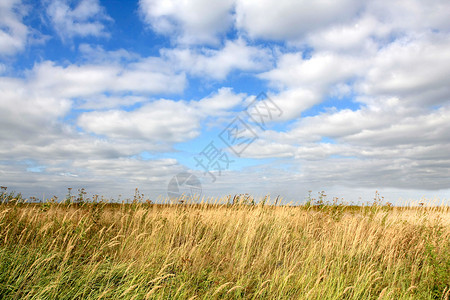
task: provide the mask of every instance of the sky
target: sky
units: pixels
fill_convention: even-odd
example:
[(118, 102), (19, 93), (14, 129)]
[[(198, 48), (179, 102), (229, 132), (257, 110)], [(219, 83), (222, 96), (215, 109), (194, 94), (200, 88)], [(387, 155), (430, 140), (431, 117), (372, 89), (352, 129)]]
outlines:
[(448, 203), (450, 194), (450, 57), (450, 1), (403, 0), (393, 1), (326, 0), (322, 1), (290, 0), (142, 0), (138, 1), (60, 0), (0, 0), (0, 184), (25, 195), (43, 199), (67, 195), (67, 188), (85, 188), (88, 196), (97, 194), (114, 199), (132, 197), (136, 188), (151, 200), (166, 198), (169, 192), (189, 193), (194, 188), (206, 197), (248, 193), (258, 197), (269, 194), (273, 198), (280, 195), (284, 202), (304, 203), (309, 190), (315, 198), (322, 189), (330, 200), (335, 196), (350, 204), (372, 201), (376, 191), (387, 201), (397, 204), (424, 200)]

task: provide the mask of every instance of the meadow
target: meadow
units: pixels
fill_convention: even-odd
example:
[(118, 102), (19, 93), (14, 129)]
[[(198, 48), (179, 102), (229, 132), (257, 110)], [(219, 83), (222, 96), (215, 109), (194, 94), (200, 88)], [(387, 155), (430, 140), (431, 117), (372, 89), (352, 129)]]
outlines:
[(300, 206), (278, 205), (268, 199), (256, 202), (247, 195), (196, 204), (178, 203), (155, 204), (135, 197), (130, 203), (110, 203), (95, 198), (89, 201), (47, 201), (43, 203), (26, 203), (3, 192), (0, 207), (0, 299), (450, 299), (450, 208), (446, 206), (395, 207), (376, 201), (370, 205), (354, 206), (314, 200)]

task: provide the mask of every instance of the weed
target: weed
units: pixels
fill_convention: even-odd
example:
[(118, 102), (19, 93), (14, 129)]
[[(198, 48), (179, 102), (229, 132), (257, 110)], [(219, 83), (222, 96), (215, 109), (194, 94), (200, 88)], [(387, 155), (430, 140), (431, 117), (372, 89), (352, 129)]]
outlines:
[(187, 299), (195, 297), (202, 299), (337, 299), (448, 299), (450, 283), (450, 211), (448, 207), (429, 208), (425, 206), (408, 208), (396, 207), (383, 203), (383, 198), (376, 192), (375, 201), (363, 207), (345, 205), (337, 198), (327, 201), (325, 192), (320, 192), (315, 200), (310, 194), (304, 206), (271, 205), (268, 196), (258, 203), (249, 193), (230, 196), (212, 203), (156, 204), (147, 199), (137, 190), (131, 203), (109, 203), (95, 194), (90, 200), (81, 188), (74, 197), (70, 189), (64, 203), (58, 203), (56, 197), (40, 203), (28, 203), (11, 201), (19, 196), (7, 192), (5, 187), (0, 195), (3, 203), (0, 207), (0, 299), (139, 299), (147, 297), (151, 299)]

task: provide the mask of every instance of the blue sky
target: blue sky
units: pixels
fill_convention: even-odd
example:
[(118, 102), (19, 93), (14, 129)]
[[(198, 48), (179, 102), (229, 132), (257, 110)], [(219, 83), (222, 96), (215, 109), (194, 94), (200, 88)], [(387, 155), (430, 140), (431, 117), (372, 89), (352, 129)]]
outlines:
[[(356, 203), (372, 200), (377, 189), (388, 201), (396, 203), (424, 198), (446, 202), (450, 194), (450, 26), (448, 1), (405, 0), (396, 2), (343, 0), (334, 1), (160, 0), (122, 1), (76, 0), (5, 0), (0, 3), (0, 184), (8, 188), (41, 198), (65, 195), (67, 188), (86, 188), (89, 193), (115, 198), (119, 195), (133, 195), (135, 187), (152, 199), (166, 196), (170, 180), (183, 171), (199, 177), (205, 197), (241, 193), (281, 195), (286, 201), (303, 202), (310, 189), (315, 193), (325, 189), (330, 198), (337, 197)], [(260, 128), (250, 116), (265, 118), (264, 126)], [(238, 130), (233, 142), (223, 140), (234, 129)], [(209, 164), (203, 168), (198, 159)]]

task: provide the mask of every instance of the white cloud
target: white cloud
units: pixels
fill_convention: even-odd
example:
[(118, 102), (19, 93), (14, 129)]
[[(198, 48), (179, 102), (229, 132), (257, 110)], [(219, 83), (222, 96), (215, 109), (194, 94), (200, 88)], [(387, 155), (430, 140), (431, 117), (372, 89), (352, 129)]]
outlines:
[(450, 9), (450, 4), (444, 0), (429, 2), (418, 0), (402, 0), (387, 4), (379, 1), (368, 1), (364, 2), (351, 0), (331, 1), (317, 1), (313, 3), (306, 1), (293, 1), (285, 0), (274, 2), (269, 0), (257, 1), (248, 1), (236, 0), (236, 27), (253, 38), (259, 38), (273, 40), (281, 40), (300, 45), (310, 42), (313, 46), (322, 49), (347, 50), (362, 48), (369, 51), (379, 39), (389, 43), (389, 38), (415, 33), (426, 32), (433, 30), (446, 31), (450, 29), (450, 22), (447, 16)]
[(242, 157), (253, 158), (274, 158), (293, 157), (297, 147), (293, 145), (286, 143), (287, 144), (273, 142), (269, 140), (258, 139), (248, 146), (242, 154)]
[(8, 186), (8, 190), (22, 192), (27, 196), (36, 196), (42, 200), (42, 196), (48, 199), (55, 195), (62, 199), (67, 195), (67, 188), (72, 188), (72, 195), (76, 195), (79, 188), (85, 188), (89, 199), (95, 194), (116, 199), (121, 195), (123, 200), (132, 198), (137, 188), (154, 202), (158, 196), (167, 196), (167, 184), (172, 177), (185, 169), (175, 160), (169, 159), (144, 160), (136, 158), (97, 159), (93, 158), (87, 158), (73, 161), (55, 162), (48, 161), (48, 166), (40, 172), (26, 172), (27, 165), (21, 164), (2, 165), (2, 172), (0, 172), (0, 181)]
[(81, 109), (92, 110), (96, 110), (109, 109), (121, 107), (128, 107), (142, 103), (148, 102), (148, 97), (144, 96), (122, 95), (112, 95), (96, 94), (96, 95), (80, 98), (82, 99), (77, 99), (77, 107)]
[(442, 161), (437, 160), (431, 161), (423, 161), (414, 159), (397, 158), (369, 159), (340, 158), (311, 161), (303, 165), (303, 171), (304, 175), (314, 181), (321, 182), (327, 185), (377, 189), (378, 187), (403, 189), (442, 190), (450, 188), (447, 180), (449, 173), (445, 168), (437, 168), (432, 164), (446, 166), (450, 165), (448, 160)]
[(106, 13), (104, 8), (100, 5), (99, 0), (83, 0), (77, 1), (75, 7), (70, 6), (71, 2), (67, 0), (50, 0), (46, 10), (48, 16), (52, 24), (62, 40), (70, 39), (76, 36), (86, 37), (87, 36), (106, 36), (110, 35), (106, 32), (104, 23), (112, 20)]
[[(36, 64), (33, 69), (26, 71), (24, 78), (0, 77), (0, 138), (1, 146), (0, 156), (6, 160), (11, 159), (15, 161), (30, 160), (43, 161), (44, 166), (54, 160), (97, 158), (114, 158), (135, 155), (143, 151), (163, 151), (169, 149), (176, 138), (160, 135), (161, 142), (150, 144), (140, 140), (129, 141), (134, 138), (118, 134), (108, 139), (103, 139), (79, 132), (65, 118), (76, 118), (73, 108), (101, 109), (148, 102), (148, 94), (178, 92), (184, 88), (185, 75), (172, 73), (165, 63), (155, 58), (142, 59), (133, 57), (133, 61), (126, 64), (104, 61), (94, 64), (60, 66), (48, 61)], [(170, 111), (165, 110), (166, 115), (170, 115)], [(167, 129), (177, 131), (176, 127)], [(186, 135), (193, 135), (189, 131)], [(184, 111), (179, 112), (184, 116)], [(159, 120), (164, 123), (164, 119)]]
[(70, 115), (73, 105), (73, 101), (57, 95), (53, 96), (34, 90), (31, 84), (24, 80), (1, 77), (0, 82), (0, 128), (0, 156), (6, 160), (10, 159), (16, 161), (30, 159), (55, 161), (91, 157), (108, 158), (133, 155), (145, 149), (153, 151), (162, 151), (162, 145), (146, 144), (140, 141), (129, 142), (121, 140), (106, 140), (80, 133), (72, 126), (63, 121), (66, 116)]
[[(122, 49), (110, 50), (111, 45), (74, 45), (75, 64), (62, 55), (60, 62), (48, 61), (46, 55), (36, 54), (33, 68), (22, 70), (31, 60), (31, 50), (16, 67), (7, 62), (0, 64), (0, 150), (1, 163), (0, 181), (37, 189), (44, 186), (49, 191), (74, 184), (94, 188), (96, 192), (103, 192), (101, 186), (113, 186), (112, 195), (128, 189), (132, 195), (134, 187), (157, 185), (157, 193), (164, 193), (167, 181), (183, 168), (177, 160), (162, 158), (170, 155), (175, 144), (195, 139), (194, 150), (208, 133), (201, 125), (222, 126), (238, 108), (244, 108), (254, 97), (233, 92), (234, 77), (228, 82), (228, 75), (236, 71), (249, 75), (259, 72), (255, 77), (262, 82), (249, 81), (251, 90), (267, 83), (272, 90), (267, 94), (284, 113), (275, 121), (291, 121), (286, 124), (278, 124), (265, 131), (256, 128), (259, 138), (243, 153), (242, 157), (262, 159), (242, 162), (259, 165), (236, 171), (225, 171), (213, 190), (223, 193), (258, 191), (285, 192), (294, 197), (311, 188), (348, 187), (374, 190), (380, 187), (392, 187), (396, 189), (449, 189), (450, 161), (447, 153), (450, 146), (450, 76), (449, 1), (402, 0), (390, 3), (376, 1), (358, 2), (351, 0), (309, 2), (234, 0), (223, 1), (141, 0), (138, 6), (143, 19), (155, 32), (168, 36), (172, 46), (150, 45), (149, 51), (164, 47), (155, 58)], [(44, 5), (51, 24), (63, 40), (79, 37), (104, 37), (109, 35), (106, 25), (112, 21), (99, 1), (46, 1)], [(27, 27), (27, 9), (20, 1), (7, 0), (0, 2), (0, 55), (13, 55), (36, 43), (39, 31)], [(169, 100), (171, 96), (181, 97), (192, 77), (196, 85), (199, 79), (215, 92), (199, 100)], [(148, 160), (140, 158), (142, 151), (154, 156)], [(194, 86), (187, 93), (199, 99)], [(232, 86), (220, 88), (220, 81)]]
[(173, 143), (185, 141), (198, 136), (199, 132), (199, 125), (197, 113), (185, 103), (181, 101), (177, 102), (168, 100), (158, 100), (145, 105), (138, 109), (130, 112), (119, 110), (114, 110), (102, 112), (91, 112), (83, 113), (79, 118), (78, 125), (87, 131), (113, 138), (126, 139), (130, 140), (141, 139), (149, 141), (153, 143)]
[(378, 50), (388, 44), (397, 39), (402, 39), (406, 37), (426, 35), (432, 32), (447, 32), (450, 28), (450, 22), (447, 16), (450, 9), (450, 3), (444, 0), (428, 2), (419, 0), (400, 0), (388, 4), (378, 1), (367, 1), (362, 4), (358, 13), (344, 22), (334, 22), (328, 26), (309, 31), (305, 39), (295, 40), (289, 40), (294, 45), (301, 46), (307, 44), (320, 51), (327, 50), (349, 53), (371, 55), (375, 55)]
[(22, 23), (22, 19), (28, 13), (26, 6), (22, 4), (22, 0), (4, 0), (0, 2), (0, 55), (12, 55), (24, 50), (29, 32), (29, 30), (26, 25)]
[[(111, 181), (112, 177), (118, 184), (125, 188), (127, 183), (129, 188), (139, 186), (143, 188), (156, 184), (161, 187), (164, 187), (170, 178), (182, 170), (182, 168), (175, 159), (166, 159), (144, 160), (136, 158), (120, 158), (113, 161), (106, 159), (100, 159), (78, 160), (72, 165), (75, 170), (82, 170), (83, 173), (87, 173), (91, 177), (107, 181)], [(161, 192), (165, 192), (163, 188)], [(50, 170), (54, 171), (58, 170)]]
[(196, 137), (200, 134), (200, 122), (209, 117), (226, 116), (232, 108), (242, 103), (245, 95), (241, 94), (234, 94), (230, 88), (221, 88), (218, 92), (198, 101), (176, 101), (164, 99), (156, 100), (146, 104), (139, 108), (132, 111), (117, 110), (97, 111), (82, 113), (78, 120), (78, 126), (89, 132), (105, 136), (112, 139), (119, 139), (132, 141), (137, 140), (149, 141), (155, 144), (169, 145), (190, 140)]
[(162, 93), (177, 93), (183, 90), (186, 82), (184, 74), (175, 74), (159, 59), (150, 57), (124, 66), (112, 63), (94, 64), (59, 66), (52, 62), (48, 61), (43, 62), (35, 66), (29, 74), (29, 80), (32, 82), (33, 88), (49, 94), (70, 98), (75, 97), (88, 97), (105, 92), (119, 93), (128, 92), (147, 94)]
[[(242, 103), (244, 95), (236, 95), (227, 87), (199, 101), (187, 101), (156, 100), (130, 112), (120, 110), (96, 111), (82, 114), (78, 119), (78, 125), (91, 133), (80, 132), (63, 120), (66, 116), (70, 115), (73, 101), (56, 94), (52, 97), (47, 95), (52, 91), (36, 89), (34, 83), (35, 78), (17, 79), (1, 77), (0, 85), (0, 157), (2, 157), (0, 181), (11, 189), (17, 188), (21, 191), (29, 194), (44, 193), (48, 196), (55, 194), (61, 197), (66, 187), (85, 187), (90, 191), (108, 196), (114, 196), (129, 191), (128, 195), (132, 195), (134, 187), (139, 187), (141, 191), (155, 195), (166, 193), (166, 185), (170, 178), (184, 169), (175, 159), (157, 159), (146, 160), (129, 157), (138, 156), (142, 152), (159, 153), (170, 150), (173, 143), (185, 141), (196, 136), (199, 132), (199, 122), (209, 116), (221, 116), (229, 110)], [(100, 134), (106, 137), (101, 139)]]
[(417, 32), (433, 30), (437, 30), (448, 31), (450, 28), (450, 21), (448, 17), (448, 12), (450, 9), (450, 2), (443, 0), (431, 1), (433, 2), (418, 0), (400, 0), (388, 4), (377, 1), (369, 1), (367, 7), (367, 11), (383, 23), (388, 24), (396, 34), (408, 34), (412, 32)]
[(93, 64), (112, 64), (132, 62), (138, 61), (141, 57), (137, 54), (123, 49), (114, 50), (110, 51), (105, 50), (102, 46), (98, 45), (92, 45), (83, 43), (78, 46), (78, 48), (81, 53), (81, 57), (87, 62)]
[(377, 130), (389, 125), (397, 119), (405, 116), (393, 107), (381, 110), (373, 109), (364, 107), (355, 111), (348, 109), (337, 110), (301, 119), (294, 128), (290, 132), (291, 137), (284, 136), (298, 143), (310, 141), (320, 141), (322, 137), (326, 137), (336, 139), (356, 134), (364, 130)]
[(190, 104), (202, 114), (208, 116), (218, 116), (222, 115), (238, 105), (242, 104), (245, 96), (244, 94), (237, 94), (233, 93), (232, 89), (223, 87), (218, 90), (218, 92), (208, 97), (204, 98), (197, 102), (192, 101)]
[(450, 142), (450, 128), (448, 128), (450, 112), (447, 106), (433, 111), (425, 111), (416, 107), (402, 106), (398, 99), (393, 98), (377, 101), (377, 105), (362, 107), (356, 111), (335, 109), (315, 116), (303, 118), (284, 132), (271, 130), (258, 132), (259, 138), (242, 154), (246, 158), (287, 158), (277, 163), (287, 165), (295, 173), (301, 174), (301, 178), (296, 182), (318, 186), (319, 182), (323, 187), (338, 186), (369, 188), (390, 187), (403, 189), (413, 187), (425, 189), (448, 189), (448, 166), (450, 162), (447, 152)]
[[(135, 155), (143, 151), (168, 151), (174, 143), (188, 140), (199, 135), (199, 121), (211, 116), (227, 116), (227, 111), (243, 102), (244, 94), (235, 95), (230, 88), (224, 88), (199, 101), (186, 101), (157, 100), (149, 103), (148, 94), (159, 92), (166, 87), (165, 93), (184, 86), (184, 75), (163, 74), (171, 70), (162, 61), (154, 58), (132, 58), (136, 60), (124, 66), (118, 63), (103, 64), (58, 66), (51, 62), (43, 62), (27, 72), (24, 79), (0, 77), (0, 119), (1, 126), (0, 133), (2, 145), (1, 155), (3, 159), (25, 160), (31, 158), (42, 161), (44, 165), (51, 164), (48, 157), (53, 161), (64, 160), (69, 157), (75, 160), (88, 158), (113, 158)], [(76, 118), (71, 109), (75, 108), (102, 109), (142, 103), (141, 107), (130, 112), (118, 109), (103, 111), (102, 110), (83, 113), (78, 117), (78, 125), (87, 131), (107, 137), (103, 138), (79, 132), (72, 126), (63, 121), (65, 117)], [(146, 86), (136, 79), (140, 76), (152, 82)], [(155, 80), (162, 77), (166, 83)], [(152, 69), (163, 73), (153, 73)], [(177, 81), (182, 83), (177, 88)], [(130, 95), (127, 90), (135, 94)]]
[(329, 52), (322, 52), (316, 53), (310, 58), (304, 58), (302, 52), (288, 53), (281, 55), (278, 59), (276, 68), (261, 74), (258, 77), (269, 80), (271, 84), (280, 88), (285, 88), (310, 87), (320, 91), (324, 91), (328, 89), (330, 85), (350, 79), (362, 71), (364, 65), (359, 58), (343, 55), (336, 54)]
[(322, 100), (321, 95), (317, 92), (313, 90), (307, 88), (303, 88), (295, 88), (287, 89), (279, 93), (274, 95), (270, 94), (271, 100), (279, 107), (282, 112), (281, 116), (274, 118), (274, 121), (285, 121), (300, 118), (301, 113), (317, 104), (319, 104)]
[[(155, 194), (165, 193), (165, 184), (173, 175), (184, 169), (175, 159), (161, 159), (145, 160), (129, 158), (144, 151), (155, 152), (167, 151), (174, 140), (174, 136), (165, 136), (160, 132), (160, 140), (154, 143), (138, 140), (133, 140), (133, 136), (119, 135), (106, 139), (80, 132), (72, 125), (65, 122), (64, 118), (70, 115), (73, 102), (58, 95), (50, 96), (49, 91), (36, 90), (30, 80), (0, 77), (0, 139), (0, 151), (1, 163), (0, 181), (10, 189), (34, 195), (45, 193), (46, 198), (55, 194), (61, 197), (67, 187), (86, 187), (90, 191), (108, 196), (115, 196), (127, 190), (131, 196), (135, 187), (139, 187), (147, 192), (151, 191)], [(172, 116), (174, 110), (164, 111), (164, 102), (160, 111), (149, 116), (161, 115)], [(185, 114), (184, 110), (178, 112), (181, 119)], [(178, 129), (169, 126), (168, 130), (174, 132)], [(162, 117), (161, 122), (167, 122)], [(145, 124), (147, 120), (140, 120)], [(159, 109), (156, 104), (155, 109)]]
[(174, 67), (187, 72), (193, 75), (201, 77), (209, 77), (215, 79), (224, 79), (232, 70), (251, 71), (261, 71), (271, 66), (272, 55), (268, 50), (261, 47), (248, 46), (244, 40), (239, 39), (234, 41), (226, 41), (224, 47), (218, 50), (206, 48), (196, 49), (183, 48), (167, 49), (162, 49), (161, 55), (170, 62)]
[(245, 32), (252, 38), (259, 38), (277, 40), (295, 40), (300, 38), (311, 31), (325, 27), (332, 24), (346, 21), (354, 17), (362, 5), (362, 2), (351, 0), (329, 1), (299, 1), (281, 0), (276, 2), (268, 0), (236, 0), (236, 24), (237, 28)]
[[(308, 44), (319, 51), (329, 51), (348, 54), (353, 53), (357, 55), (363, 53), (366, 55), (376, 53), (378, 46), (377, 39), (384, 39), (390, 32), (391, 28), (386, 24), (379, 21), (372, 15), (368, 14), (358, 19), (354, 19), (345, 23), (332, 24), (325, 28), (308, 33), (305, 39)], [(298, 42), (302, 43), (303, 41)]]
[(301, 52), (290, 53), (282, 54), (278, 59), (276, 68), (258, 75), (258, 77), (268, 80), (269, 84), (280, 90), (279, 94), (271, 95), (272, 98), (284, 113), (282, 117), (283, 120), (288, 120), (300, 117), (301, 113), (307, 109), (324, 101), (328, 95), (340, 97), (351, 92), (354, 86), (347, 84), (347, 81), (354, 81), (363, 75), (367, 62), (360, 58), (328, 52), (321, 52), (315, 53), (311, 58), (304, 58)]
[(406, 145), (410, 147), (423, 146), (429, 146), (441, 144), (450, 144), (450, 107), (443, 107), (438, 110), (416, 116), (407, 116), (400, 118), (395, 122), (390, 122), (389, 125), (374, 129), (364, 129), (357, 133), (344, 137), (344, 141), (359, 145), (378, 147), (401, 146)]
[(21, 140), (26, 141), (39, 140), (39, 132), (43, 131), (51, 135), (54, 131), (54, 122), (68, 113), (71, 107), (71, 102), (67, 99), (48, 96), (42, 97), (32, 91), (28, 90), (23, 81), (4, 77), (0, 77), (0, 140), (7, 142), (12, 141), (13, 143)]
[(411, 39), (402, 39), (394, 42), (379, 51), (375, 57), (370, 61), (371, 65), (367, 72), (365, 79), (360, 85), (361, 92), (365, 95), (370, 96), (394, 96), (401, 97), (403, 101), (407, 101), (411, 104), (428, 105), (435, 105), (444, 103), (448, 101), (450, 97), (450, 37), (443, 35), (438, 34), (422, 36)]
[(219, 42), (218, 36), (224, 34), (233, 23), (232, 10), (234, 0), (194, 0), (190, 1), (178, 0), (139, 0), (139, 7), (145, 22), (151, 26), (153, 30), (159, 33), (169, 35), (175, 39), (177, 43), (186, 44), (196, 44), (200, 43), (215, 44)]

